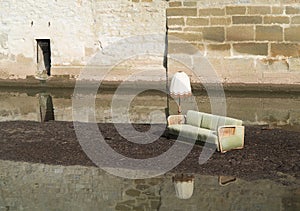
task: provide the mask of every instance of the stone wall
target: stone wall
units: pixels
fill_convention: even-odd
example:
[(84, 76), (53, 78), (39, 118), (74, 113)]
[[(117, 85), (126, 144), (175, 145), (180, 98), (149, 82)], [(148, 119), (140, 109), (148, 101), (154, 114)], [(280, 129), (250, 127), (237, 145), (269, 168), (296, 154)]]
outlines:
[[(16, 1), (4, 0), (0, 0), (0, 67), (0, 78), (8, 79), (25, 78), (30, 75), (34, 75), (37, 68), (37, 46), (36, 39), (50, 39), (51, 51), (51, 75), (67, 75), (71, 77), (76, 77), (80, 71), (96, 53), (100, 52), (106, 47), (112, 43), (124, 38), (137, 35), (152, 34), (160, 33), (165, 34), (166, 28), (165, 10), (167, 6), (166, 1), (156, 0), (131, 1), (125, 0), (66, 0), (62, 1), (54, 0), (49, 1), (45, 0), (38, 1), (30, 0)], [(128, 69), (132, 68), (132, 64), (125, 64), (122, 69), (125, 73)], [(112, 77), (106, 80), (117, 80)], [(115, 76), (119, 77), (119, 71)]]
[[(238, 1), (222, 1), (223, 3), (216, 1), (214, 5), (202, 3), (204, 1), (177, 1), (175, 0), (170, 2), (167, 11), (167, 20), (169, 40), (169, 54), (194, 54), (198, 49), (202, 54), (210, 63), (223, 82), (232, 83), (265, 83), (288, 84), (298, 84), (300, 80), (300, 6), (299, 1)], [(189, 71), (182, 65), (178, 64), (178, 62), (170, 61), (169, 69)], [(195, 46), (194, 51), (187, 47), (185, 41)], [(183, 40), (173, 39), (171, 36), (182, 39)]]
[[(201, 1), (191, 0), (109, 0), (45, 1), (37, 1), (29, 0), (18, 1), (0, 0), (1, 13), (0, 18), (0, 79), (18, 79), (36, 75), (37, 65), (37, 39), (50, 39), (51, 51), (51, 76), (58, 76), (65, 75), (70, 78), (76, 78), (84, 67), (99, 53), (103, 53), (106, 47), (119, 40), (133, 36), (151, 34), (165, 34), (167, 23), (169, 37), (175, 36), (192, 44), (199, 50), (210, 63), (223, 83), (286, 84), (298, 85), (300, 81), (300, 37), (300, 0), (205, 0)], [(154, 74), (153, 70), (164, 72), (163, 61), (163, 54), (156, 57), (133, 58), (116, 65), (105, 80), (110, 81), (124, 81), (129, 76), (141, 70), (147, 70), (145, 74), (136, 80), (166, 80), (159, 75)], [(168, 55), (183, 53), (189, 55), (195, 52), (182, 50), (182, 43), (169, 39)], [(173, 73), (181, 69), (192, 75), (191, 71), (178, 62), (169, 59), (168, 69), (171, 77)], [(197, 78), (193, 77), (192, 81), (197, 82)], [(136, 42), (143, 43), (143, 38)]]

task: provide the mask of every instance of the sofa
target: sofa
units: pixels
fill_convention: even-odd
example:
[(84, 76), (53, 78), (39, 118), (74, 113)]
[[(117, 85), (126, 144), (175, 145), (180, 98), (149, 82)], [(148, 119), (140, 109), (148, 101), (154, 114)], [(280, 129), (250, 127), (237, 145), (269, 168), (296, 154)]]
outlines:
[(244, 144), (244, 126), (242, 126), (242, 120), (221, 116), (190, 110), (188, 110), (186, 115), (170, 115), (168, 118), (168, 125), (167, 130), (169, 135), (173, 135), (184, 138), (187, 140), (196, 140), (203, 142), (207, 142), (216, 145), (217, 150), (223, 153), (233, 149), (239, 149), (243, 148)]

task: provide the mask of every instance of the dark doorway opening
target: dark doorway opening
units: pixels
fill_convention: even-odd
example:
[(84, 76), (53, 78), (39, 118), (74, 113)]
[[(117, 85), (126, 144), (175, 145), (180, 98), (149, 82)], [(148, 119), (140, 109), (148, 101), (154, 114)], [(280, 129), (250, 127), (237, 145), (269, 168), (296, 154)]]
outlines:
[(43, 73), (41, 72), (45, 72), (49, 77), (51, 74), (51, 54), (50, 39), (37, 39), (37, 64), (38, 72)]

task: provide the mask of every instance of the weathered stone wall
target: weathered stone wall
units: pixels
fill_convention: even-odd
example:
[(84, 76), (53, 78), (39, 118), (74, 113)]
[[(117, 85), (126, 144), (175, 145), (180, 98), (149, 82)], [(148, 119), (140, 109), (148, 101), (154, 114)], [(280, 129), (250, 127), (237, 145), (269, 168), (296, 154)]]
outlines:
[[(0, 78), (6, 78), (10, 79), (19, 78), (24, 78), (29, 75), (35, 75), (36, 68), (37, 52), (36, 39), (50, 39), (52, 68), (51, 71), (52, 75), (64, 75), (77, 76), (81, 68), (85, 66), (94, 55), (113, 42), (130, 36), (148, 34), (165, 33), (166, 29), (166, 24), (165, 11), (167, 4), (165, 1), (157, 0), (130, 1), (126, 0), (67, 0), (61, 1), (53, 0), (49, 1), (45, 0), (38, 1), (30, 0), (16, 1), (4, 0), (0, 0)], [(124, 65), (125, 72), (129, 65)], [(113, 77), (108, 79), (115, 80)]]
[[(8, 79), (25, 78), (36, 74), (37, 66), (37, 46), (36, 39), (50, 39), (52, 68), (51, 75), (66, 75), (71, 78), (79, 76), (80, 70), (97, 54), (111, 44), (121, 39), (136, 35), (155, 34), (166, 34), (166, 20), (167, 22), (169, 35), (181, 38), (192, 44), (203, 53), (205, 59), (209, 61), (223, 83), (245, 83), (264, 84), (268, 83), (283, 84), (299, 84), (300, 80), (300, 37), (300, 0), (205, 0), (201, 1), (191, 0), (129, 0), (97, 0), (35, 1), (31, 0), (19, 1), (0, 0), (1, 13), (0, 18), (0, 78)], [(166, 80), (159, 75), (154, 74), (153, 70), (164, 71), (162, 54), (158, 58), (152, 57), (133, 58), (117, 65), (104, 80), (111, 81), (123, 81), (130, 75), (141, 70), (147, 70), (145, 74), (136, 80)], [(169, 40), (169, 55), (181, 53), (192, 54), (193, 52), (182, 50), (182, 43), (175, 43)], [(174, 72), (182, 69), (192, 75), (191, 71), (187, 69), (177, 62), (170, 60), (169, 64), (170, 78)], [(192, 81), (198, 81), (194, 77)]]
[[(298, 84), (300, 80), (300, 5), (298, 0), (288, 1), (269, 0), (252, 1), (248, 0), (242, 1), (178, 1), (174, 0), (169, 3), (170, 8), (167, 9), (167, 15), (168, 35), (182, 39), (182, 43), (180, 40), (169, 39), (169, 54), (194, 54), (198, 49), (206, 59), (210, 62), (222, 81), (226, 83), (265, 83), (288, 84)], [(177, 62), (170, 61), (169, 69), (174, 71), (182, 69), (187, 72), (188, 70)], [(184, 41), (186, 41), (196, 46), (194, 51), (186, 47)]]

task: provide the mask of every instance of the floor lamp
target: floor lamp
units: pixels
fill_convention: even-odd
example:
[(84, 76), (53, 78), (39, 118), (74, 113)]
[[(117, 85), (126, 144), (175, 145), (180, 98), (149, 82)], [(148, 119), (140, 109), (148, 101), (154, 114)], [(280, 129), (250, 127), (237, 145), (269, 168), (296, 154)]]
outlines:
[(170, 95), (174, 98), (178, 98), (178, 114), (181, 114), (181, 103), (180, 101), (182, 97), (190, 96), (192, 94), (190, 80), (187, 74), (181, 71), (178, 72), (173, 75), (170, 86)]

